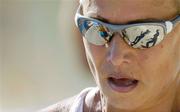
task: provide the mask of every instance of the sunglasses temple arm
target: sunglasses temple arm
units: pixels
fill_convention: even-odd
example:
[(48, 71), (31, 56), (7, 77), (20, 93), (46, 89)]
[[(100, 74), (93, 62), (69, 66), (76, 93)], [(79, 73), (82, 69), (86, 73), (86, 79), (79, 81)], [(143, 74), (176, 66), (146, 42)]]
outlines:
[(180, 21), (180, 16), (177, 16), (174, 20), (170, 21), (166, 21), (165, 23), (166, 27), (166, 33), (172, 32), (170, 31), (172, 30), (174, 25), (179, 21)]
[(75, 15), (75, 18), (74, 18), (76, 26), (78, 26), (78, 17), (80, 12), (81, 6), (82, 5), (79, 5)]
[(172, 22), (174, 26), (179, 20), (180, 22), (180, 15), (178, 15)]

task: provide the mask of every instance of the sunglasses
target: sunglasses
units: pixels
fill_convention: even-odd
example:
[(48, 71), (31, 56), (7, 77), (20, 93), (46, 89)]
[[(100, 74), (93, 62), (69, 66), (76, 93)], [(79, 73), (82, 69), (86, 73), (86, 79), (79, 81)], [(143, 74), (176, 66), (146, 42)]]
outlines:
[(114, 34), (118, 32), (126, 43), (130, 46), (134, 48), (136, 48), (143, 49), (152, 47), (159, 44), (166, 36), (165, 35), (172, 31), (173, 28), (176, 22), (180, 21), (180, 15), (177, 16), (177, 17), (170, 21), (156, 21), (140, 23), (134, 23), (130, 24), (122, 25), (121, 24), (117, 25), (106, 23), (99, 20), (87, 17), (84, 16), (80, 14), (80, 5), (75, 16), (75, 21), (76, 25), (79, 29), (83, 37), (90, 43), (94, 45), (102, 46), (104, 45), (107, 47)]

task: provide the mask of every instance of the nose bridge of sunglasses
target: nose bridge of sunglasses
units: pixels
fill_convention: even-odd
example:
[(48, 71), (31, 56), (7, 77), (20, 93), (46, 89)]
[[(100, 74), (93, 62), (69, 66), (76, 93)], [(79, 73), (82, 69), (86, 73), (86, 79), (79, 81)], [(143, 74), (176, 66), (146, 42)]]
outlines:
[(123, 33), (125, 28), (128, 28), (126, 27), (130, 25), (116, 25), (108, 24), (107, 26), (111, 32), (112, 33), (112, 37), (116, 35), (121, 36), (119, 37), (124, 37), (125, 36), (124, 33)]
[(113, 32), (117, 32), (122, 30), (127, 27), (125, 26), (127, 25), (119, 25), (109, 24), (105, 23), (104, 25), (108, 28)]

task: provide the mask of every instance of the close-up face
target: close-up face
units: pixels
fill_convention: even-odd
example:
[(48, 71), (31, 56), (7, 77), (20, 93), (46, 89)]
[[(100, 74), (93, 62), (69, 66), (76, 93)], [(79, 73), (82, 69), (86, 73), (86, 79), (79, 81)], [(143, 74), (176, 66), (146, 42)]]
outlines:
[[(163, 98), (167, 95), (171, 95), (175, 94), (177, 90), (179, 85), (180, 75), (180, 24), (177, 22), (173, 27), (173, 29), (167, 34), (163, 35), (164, 39), (158, 44), (152, 47), (142, 49), (134, 48), (128, 44), (119, 32), (114, 33), (107, 46), (101, 45), (95, 45), (83, 38), (87, 58), (91, 71), (98, 86), (103, 94), (107, 99), (107, 100), (113, 107), (120, 108), (125, 110), (130, 109), (130, 110), (144, 106), (144, 108), (150, 108), (143, 105), (154, 104), (158, 105), (160, 101), (159, 99), (166, 101), (167, 100)], [(177, 4), (175, 0), (82, 0), (82, 12), (85, 17), (93, 18), (101, 21), (105, 23), (114, 24), (122, 24), (124, 25), (138, 22), (138, 23), (157, 20), (155, 21), (166, 21), (174, 19), (175, 17), (179, 15), (178, 8)], [(156, 31), (152, 36), (158, 35)]]

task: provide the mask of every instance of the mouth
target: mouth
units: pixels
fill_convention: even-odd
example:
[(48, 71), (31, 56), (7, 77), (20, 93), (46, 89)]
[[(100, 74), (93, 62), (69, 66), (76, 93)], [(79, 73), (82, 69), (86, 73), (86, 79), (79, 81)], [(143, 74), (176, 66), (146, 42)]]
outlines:
[(136, 88), (139, 82), (138, 80), (130, 78), (123, 77), (119, 78), (115, 77), (109, 77), (108, 79), (108, 83), (110, 87), (114, 90), (118, 92), (126, 93), (131, 91)]

